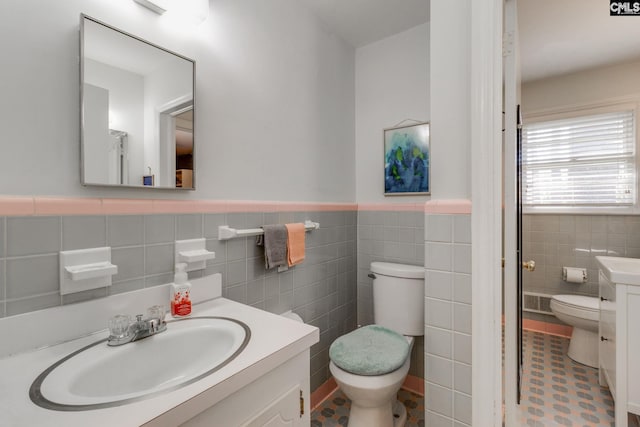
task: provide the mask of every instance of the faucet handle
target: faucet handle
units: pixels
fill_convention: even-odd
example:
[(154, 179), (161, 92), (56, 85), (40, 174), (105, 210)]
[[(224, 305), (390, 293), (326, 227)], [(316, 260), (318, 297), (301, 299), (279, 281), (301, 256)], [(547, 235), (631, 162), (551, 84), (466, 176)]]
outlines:
[(116, 337), (123, 337), (127, 335), (129, 326), (131, 323), (131, 317), (127, 315), (118, 314), (109, 319), (108, 325), (111, 336)]
[(147, 314), (148, 318), (153, 319), (157, 319), (161, 322), (164, 322), (165, 314), (166, 313), (163, 305), (155, 305), (148, 308), (147, 309)]

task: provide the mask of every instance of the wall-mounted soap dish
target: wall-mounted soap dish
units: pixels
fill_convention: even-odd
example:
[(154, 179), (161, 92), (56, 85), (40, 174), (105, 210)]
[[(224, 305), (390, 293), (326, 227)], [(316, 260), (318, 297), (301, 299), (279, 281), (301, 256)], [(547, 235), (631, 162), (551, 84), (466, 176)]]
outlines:
[(209, 251), (206, 248), (206, 241), (203, 237), (198, 239), (180, 240), (175, 242), (175, 264), (182, 263), (186, 263), (187, 265), (186, 271), (191, 271), (204, 269), (206, 266), (206, 261), (215, 258), (215, 252)]
[(95, 248), (65, 251), (60, 251), (60, 294), (63, 295), (93, 289), (111, 286), (112, 279), (112, 275), (117, 274), (118, 270), (117, 266), (111, 263), (111, 247), (102, 247), (100, 248)]

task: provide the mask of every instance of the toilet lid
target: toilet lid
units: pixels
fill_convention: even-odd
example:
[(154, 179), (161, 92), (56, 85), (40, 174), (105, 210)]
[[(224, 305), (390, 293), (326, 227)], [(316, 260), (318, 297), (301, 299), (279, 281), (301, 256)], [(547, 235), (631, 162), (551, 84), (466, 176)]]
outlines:
[(373, 376), (386, 374), (397, 370), (405, 363), (410, 351), (410, 346), (405, 337), (389, 329), (376, 325), (369, 325), (355, 330), (336, 339), (330, 346), (329, 355), (335, 365), (344, 370), (353, 374)]
[(585, 310), (590, 310), (599, 311), (599, 302), (597, 297), (592, 297), (580, 295), (555, 295), (551, 298), (560, 303), (568, 305)]

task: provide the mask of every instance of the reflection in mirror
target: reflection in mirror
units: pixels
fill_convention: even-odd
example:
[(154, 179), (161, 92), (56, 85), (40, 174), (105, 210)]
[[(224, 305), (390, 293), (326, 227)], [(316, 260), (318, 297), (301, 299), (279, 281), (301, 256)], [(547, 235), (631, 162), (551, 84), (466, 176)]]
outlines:
[(101, 185), (193, 189), (194, 183), (194, 61), (159, 47), (88, 17), (81, 15), (81, 122), (82, 184), (87, 185)]
[(127, 134), (126, 132), (110, 129), (109, 134), (111, 138), (110, 144), (111, 142), (108, 160), (109, 164), (108, 168), (111, 174), (109, 177), (109, 183), (124, 184), (128, 182), (127, 146), (128, 142)]

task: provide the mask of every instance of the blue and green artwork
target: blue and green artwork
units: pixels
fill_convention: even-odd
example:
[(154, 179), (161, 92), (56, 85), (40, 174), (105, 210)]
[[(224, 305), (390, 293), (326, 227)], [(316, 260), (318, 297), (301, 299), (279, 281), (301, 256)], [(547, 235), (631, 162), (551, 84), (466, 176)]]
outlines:
[(429, 123), (420, 124), (384, 130), (385, 182), (385, 195), (410, 194), (429, 194), (430, 190), (429, 174), (430, 158)]

